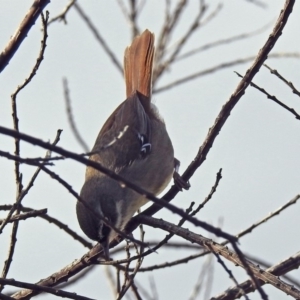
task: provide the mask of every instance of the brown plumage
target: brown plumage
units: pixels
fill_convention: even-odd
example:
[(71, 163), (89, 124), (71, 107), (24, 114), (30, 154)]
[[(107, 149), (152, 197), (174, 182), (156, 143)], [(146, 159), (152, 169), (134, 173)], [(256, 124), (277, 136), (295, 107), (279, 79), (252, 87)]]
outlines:
[[(94, 145), (90, 159), (96, 161), (146, 190), (156, 195), (160, 193), (171, 180), (174, 170), (174, 155), (173, 148), (164, 123), (156, 108), (151, 102), (151, 82), (154, 51), (154, 35), (147, 30), (142, 35), (135, 38), (130, 47), (125, 50), (124, 63), (124, 71), (126, 86), (126, 93), (127, 99), (118, 106), (102, 127)], [(81, 191), (81, 198), (98, 213), (119, 229), (123, 229), (129, 220), (140, 207), (146, 203), (147, 199), (128, 188), (124, 188), (117, 182), (91, 167), (87, 167), (85, 182)], [(79, 223), (82, 229), (88, 237), (101, 243), (108, 259), (108, 246), (111, 240), (116, 236), (115, 232), (106, 226), (87, 209), (82, 203), (77, 202), (77, 214)]]
[(148, 98), (150, 103), (151, 94), (152, 80), (152, 70), (154, 54), (154, 36), (149, 30), (145, 30), (143, 34), (132, 42), (131, 46), (126, 48), (124, 56), (124, 73), (126, 88), (126, 97), (131, 96), (136, 90)]

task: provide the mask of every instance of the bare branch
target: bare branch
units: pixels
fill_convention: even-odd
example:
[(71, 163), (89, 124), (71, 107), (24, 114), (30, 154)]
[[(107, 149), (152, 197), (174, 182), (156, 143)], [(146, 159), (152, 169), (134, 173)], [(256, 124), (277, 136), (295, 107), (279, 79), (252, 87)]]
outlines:
[(216, 256), (217, 260), (228, 274), (230, 279), (234, 282), (235, 286), (240, 292), (243, 297), (247, 300), (249, 300), (248, 296), (247, 295), (243, 289), (234, 276), (231, 270), (227, 267), (225, 263), (221, 258), (216, 252), (212, 251), (212, 253)]
[[(51, 216), (47, 214), (43, 215), (43, 214), (37, 216), (40, 217), (40, 218), (53, 224), (59, 228), (63, 230), (75, 240), (76, 240), (81, 243), (84, 247), (86, 247), (90, 249), (94, 246), (84, 238), (77, 234), (74, 230), (70, 229), (68, 225)], [(30, 212), (35, 211), (34, 209), (27, 207), (22, 206), (21, 205), (20, 210), (26, 212)], [(10, 210), (12, 207), (12, 205), (0, 205), (0, 210)]]
[[(16, 132), (19, 132), (19, 121), (17, 111), (17, 105), (16, 98), (18, 94), (32, 79), (35, 75), (42, 61), (46, 46), (47, 34), (47, 24), (49, 15), (47, 11), (45, 18), (42, 12), (41, 14), (43, 30), (43, 35), (40, 52), (37, 59), (36, 63), (33, 68), (29, 76), (22, 85), (18, 87), (16, 91), (11, 95), (12, 103), (12, 113), (14, 128)], [(2, 222), (0, 231), (2, 231), (8, 220), (11, 216), (13, 212), (13, 208), (16, 212), (16, 214), (20, 214), (20, 205), (23, 198), (22, 195), (23, 184), (22, 183), (22, 175), (20, 172), (20, 162), (15, 159), (15, 174), (17, 191), (16, 194), (16, 200), (15, 205), (8, 215), (6, 219)], [(17, 219), (13, 224), (9, 249), (7, 258), (4, 264), (2, 272), (2, 277), (6, 278), (10, 268), (16, 245), (17, 240), (17, 236), (18, 226), (19, 224)], [(20, 139), (17, 137), (15, 137), (15, 155), (20, 157)], [(3, 284), (0, 288), (0, 292), (4, 289)]]
[(24, 288), (29, 289), (40, 292), (44, 292), (52, 294), (59, 297), (65, 297), (70, 299), (81, 300), (93, 300), (90, 298), (78, 295), (74, 293), (67, 292), (62, 290), (55, 289), (50, 287), (42, 286), (34, 284), (19, 281), (12, 279), (8, 279), (0, 278), (0, 283), (4, 285), (9, 285)]
[(133, 281), (131, 285), (131, 290), (132, 288), (133, 294), (134, 294), (136, 299), (139, 300), (143, 300), (143, 299), (140, 294), (136, 285), (134, 281)]
[[(151, 265), (153, 266), (144, 267), (139, 270), (139, 272), (151, 272), (155, 270), (167, 268), (182, 264), (185, 264), (189, 262), (190, 261), (211, 253), (210, 251), (202, 251), (201, 253), (193, 254), (194, 255), (185, 256), (184, 258), (180, 259), (170, 262), (165, 262), (161, 264)], [(164, 244), (164, 246), (168, 245), (169, 244)], [(198, 248), (200, 248), (199, 246)]]
[(267, 222), (269, 220), (275, 216), (279, 215), (283, 210), (287, 208), (293, 204), (297, 204), (295, 203), (300, 199), (300, 195), (297, 195), (285, 204), (273, 212), (272, 212), (261, 220), (255, 223), (246, 229), (237, 234), (236, 237), (239, 238), (251, 232), (252, 232), (252, 230), (256, 228), (260, 225)]
[[(58, 272), (51, 275), (49, 277), (42, 280), (38, 283), (47, 286), (55, 286), (55, 285), (66, 281), (70, 278), (78, 273), (87, 267), (93, 264), (98, 263), (98, 257), (102, 250), (101, 246), (98, 244), (80, 259), (73, 262)], [(212, 252), (209, 250), (197, 254), (186, 257), (180, 260), (176, 260), (175, 262), (165, 263), (163, 265), (159, 265), (146, 268), (141, 268), (139, 272), (151, 271), (162, 268), (169, 267), (180, 264), (189, 262), (187, 261), (206, 255)], [(282, 275), (290, 271), (290, 270), (298, 268), (300, 265), (300, 252), (299, 257), (294, 260), (290, 261), (289, 260), (290, 264), (284, 266), (281, 273), (276, 275)], [(29, 295), (33, 295), (33, 293), (28, 291), (22, 291), (14, 295), (18, 295), (16, 299), (23, 299)], [(248, 233), (249, 232), (248, 228), (237, 235), (239, 238)], [(137, 218), (139, 223), (143, 220), (139, 219), (144, 215), (142, 214), (134, 218)], [(293, 199), (288, 202), (292, 202), (296, 199), (300, 199), (300, 194)], [(279, 209), (270, 215), (274, 216), (278, 215)], [(220, 245), (225, 246), (228, 242), (227, 240)], [(283, 207), (289, 207), (286, 203)], [(244, 287), (242, 288), (246, 291), (249, 291)], [(132, 260), (138, 257), (131, 257)], [(116, 261), (115, 264), (119, 264)]]
[(212, 197), (216, 191), (220, 181), (222, 178), (222, 167), (218, 172), (216, 176), (216, 180), (215, 183), (211, 189), (210, 193), (208, 195), (200, 205), (193, 211), (191, 215), (196, 215), (206, 204)]
[[(157, 204), (160, 208), (165, 207), (171, 211), (183, 217), (188, 221), (197, 226), (199, 226), (210, 232), (214, 233), (216, 235), (224, 238), (234, 242), (236, 239), (231, 235), (222, 231), (222, 230), (188, 215), (181, 209), (165, 201), (154, 196), (153, 194), (146, 191), (140, 187), (136, 185), (109, 169), (104, 167), (100, 164), (94, 161), (87, 159), (81, 155), (79, 155), (73, 152), (69, 151), (57, 146), (55, 146), (34, 137), (0, 126), (0, 133), (10, 136), (19, 138), (22, 140), (60, 154), (68, 158), (70, 158), (85, 165), (89, 166), (122, 183), (127, 187), (142, 195)], [(120, 232), (115, 228), (113, 229), (117, 232)], [(55, 174), (54, 178), (59, 177)], [(49, 170), (45, 172), (49, 172), (54, 173)], [(44, 166), (42, 170), (46, 169)]]
[(245, 0), (247, 1), (262, 8), (266, 8), (267, 6), (267, 4), (261, 1), (257, 0)]
[[(173, 31), (178, 23), (183, 12), (187, 5), (187, 0), (179, 0), (172, 14), (170, 11), (170, 4), (167, 0), (166, 5), (166, 11), (165, 20), (157, 40), (157, 43), (155, 57), (155, 61), (154, 65), (157, 69), (158, 68), (163, 58), (165, 51), (166, 48), (170, 39), (172, 31)], [(153, 82), (155, 83), (157, 77), (156, 76), (156, 69), (154, 69), (153, 72)]]
[[(0, 155), (1, 157), (5, 157), (9, 159), (10, 160), (14, 160), (15, 162), (27, 164), (33, 166), (39, 166), (44, 164), (45, 165), (54, 165), (51, 163), (46, 162), (48, 161), (43, 162), (39, 162), (41, 161), (37, 159), (25, 158), (23, 158), (19, 156), (11, 154), (8, 152), (7, 152), (0, 150)], [(0, 231), (1, 233), (1, 228)], [(42, 161), (42, 158), (41, 159)]]
[[(240, 239), (240, 238), (249, 233), (260, 225), (266, 222), (275, 216), (280, 214), (283, 210), (287, 208), (291, 205), (296, 203), (300, 198), (299, 194), (282, 206), (259, 221), (237, 234), (236, 237)], [(200, 253), (194, 254), (172, 262), (167, 262), (160, 264), (143, 268), (140, 269), (139, 272), (145, 272), (163, 268), (170, 267), (180, 264), (185, 264), (191, 260), (204, 256), (211, 253), (211, 251), (203, 251)], [(173, 247), (173, 246), (177, 248), (182, 247), (187, 247), (191, 249), (199, 250), (199, 247), (197, 246), (186, 244), (170, 243), (162, 245), (165, 247)], [(153, 245), (157, 245), (158, 242), (154, 242), (148, 241), (149, 246)], [(224, 246), (229, 243), (227, 241), (220, 243)], [(251, 256), (249, 260), (254, 260)], [(286, 279), (290, 281), (287, 277)], [(143, 253), (146, 254), (147, 252)], [(248, 254), (247, 257), (248, 259)]]
[(280, 74), (279, 73), (277, 70), (273, 69), (266, 64), (263, 65), (270, 70), (271, 74), (274, 74), (276, 76), (291, 88), (293, 93), (299, 96), (300, 98), (300, 91), (295, 88), (292, 82), (291, 82), (286, 79)]
[[(252, 61), (256, 59), (256, 56), (249, 56), (251, 57), (242, 58), (234, 60), (227, 62), (221, 63), (217, 65), (212, 67), (192, 74), (181, 78), (172, 82), (161, 87), (159, 87), (153, 90), (153, 94), (162, 92), (182, 84), (206, 75), (212, 74), (212, 73), (220, 71), (226, 68), (241, 64), (243, 64)], [(268, 58), (281, 58), (285, 57), (294, 58), (298, 58), (300, 57), (300, 53), (274, 53), (269, 55), (268, 54)]]
[(79, 273), (74, 276), (69, 280), (66, 282), (59, 285), (59, 286), (61, 289), (67, 287), (68, 287), (76, 283), (80, 280), (84, 280), (85, 278), (86, 277), (90, 275), (88, 274), (98, 266), (94, 265), (91, 265), (83, 270)]
[[(26, 188), (22, 190), (22, 191), (19, 196), (18, 203), (21, 203), (24, 197), (28, 194), (29, 190), (33, 187), (35, 181), (41, 169), (42, 168), (37, 168), (37, 169), (33, 175)], [(14, 203), (11, 207), (6, 219), (3, 222), (0, 227), (0, 234), (2, 233), (3, 229), (6, 225), (6, 220), (9, 220), (10, 218), (17, 208), (17, 203)], [(1, 150), (0, 155), (12, 160), (17, 160), (20, 162), (24, 162), (20, 157), (14, 156), (10, 154), (3, 151), (2, 152)], [(53, 146), (57, 144), (59, 140), (61, 132), (62, 131), (58, 129), (56, 137), (53, 143)], [(34, 163), (32, 163), (32, 165), (37, 165)], [(46, 156), (46, 158), (48, 154), (47, 152)], [(27, 160), (25, 160), (26, 162), (27, 164)], [(40, 163), (39, 166), (41, 166)]]
[(135, 36), (139, 34), (140, 30), (138, 29), (137, 22), (137, 17), (139, 13), (139, 8), (138, 8), (135, 0), (128, 1), (130, 2), (130, 13), (126, 8), (124, 3), (123, 0), (117, 0), (117, 2), (123, 14), (131, 29), (132, 35), (132, 40), (133, 40)]
[[(245, 264), (240, 260), (240, 256), (236, 253), (228, 249), (228, 248), (209, 239), (177, 226), (164, 220), (146, 216), (140, 216), (140, 217), (143, 224), (157, 228), (159, 228), (175, 234), (191, 242), (196, 243), (200, 245), (210, 251), (212, 250), (237, 265), (244, 268)], [(294, 288), (279, 279), (268, 271), (262, 269), (249, 261), (247, 261), (247, 265), (251, 270), (256, 278), (268, 283), (274, 286), (274, 287), (295, 298), (300, 298), (300, 291)], [(238, 285), (241, 287), (243, 285)], [(295, 267), (295, 264), (292, 265)]]
[[(300, 116), (294, 109), (289, 107), (285, 104), (279, 100), (278, 100), (276, 96), (270, 94), (264, 89), (255, 84), (256, 83), (251, 82), (250, 85), (258, 90), (267, 96), (267, 98), (273, 101), (285, 109), (293, 114), (296, 118), (296, 119), (300, 120)], [(235, 72), (238, 76), (243, 78), (244, 77), (237, 72)]]
[[(186, 170), (182, 176), (183, 180), (187, 182), (192, 177), (194, 173), (202, 164), (205, 160), (215, 140), (235, 106), (244, 94), (251, 81), (259, 70), (282, 33), (282, 31), (285, 26), (294, 6), (295, 0), (286, 0), (284, 7), (279, 16), (272, 32), (262, 48), (257, 55), (251, 67), (247, 71), (245, 77), (241, 80), (236, 89), (222, 108), (216, 119), (214, 125), (210, 128), (206, 137), (195, 158)], [(163, 197), (164, 200), (169, 202), (177, 195), (178, 189), (173, 186)], [(141, 214), (151, 216), (161, 209), (158, 205), (152, 205)], [(133, 228), (137, 228), (138, 216), (131, 220), (127, 226), (127, 229), (131, 232)]]
[[(213, 263), (212, 256), (213, 255), (209, 255), (203, 265), (198, 276), (197, 282), (196, 283), (194, 287), (190, 297), (189, 296), (188, 300), (196, 300), (201, 290), (204, 286), (203, 282), (204, 282), (205, 277), (208, 276), (209, 271), (212, 263)], [(206, 297), (205, 299), (207, 299)]]
[[(195, 203), (193, 201), (190, 206), (185, 212), (191, 216), (195, 216), (204, 206), (212, 197), (215, 192), (220, 181), (222, 177), (221, 173), (222, 169), (221, 168), (217, 174), (215, 183), (211, 190), (209, 194), (202, 203), (198, 206), (196, 210), (192, 211), (192, 207), (193, 207)], [(169, 233), (165, 238), (158, 243), (152, 248), (143, 253), (142, 256), (144, 257), (156, 251), (167, 243), (174, 235), (175, 234)], [(186, 220), (187, 219), (183, 218), (179, 221), (177, 226), (182, 226), (185, 222)]]
[(136, 0), (131, 0), (129, 1), (130, 5), (129, 19), (130, 23), (132, 32), (132, 39), (133, 41), (134, 37), (138, 35), (139, 34), (139, 30), (137, 24), (138, 11), (137, 2)]
[[(255, 257), (252, 255), (247, 254), (247, 259), (251, 260), (254, 264), (258, 264), (258, 265), (262, 266), (267, 269), (271, 268), (272, 264), (268, 263), (264, 260), (260, 258)], [(295, 285), (299, 290), (300, 288), (300, 281), (294, 278), (290, 275), (286, 274), (282, 274), (281, 276), (284, 280), (288, 281), (291, 285)]]
[(207, 8), (203, 1), (199, 1), (199, 10), (194, 20), (187, 31), (179, 41), (176, 46), (169, 58), (164, 62), (160, 62), (160, 63), (155, 70), (155, 71), (153, 75), (153, 81), (154, 85), (157, 80), (162, 74), (170, 65), (175, 59), (192, 34), (198, 29), (200, 28), (200, 20), (202, 19)]
[(217, 40), (213, 42), (208, 43), (204, 45), (189, 51), (181, 55), (178, 55), (174, 61), (175, 62), (179, 61), (183, 59), (187, 58), (200, 52), (202, 52), (218, 46), (225, 45), (227, 45), (233, 42), (241, 41), (241, 40), (250, 38), (251, 37), (259, 34), (263, 32), (268, 28), (270, 27), (270, 22), (262, 27), (256, 30), (250, 32), (244, 33), (226, 38)]
[[(45, 287), (54, 286), (64, 282), (84, 269), (89, 266), (97, 262), (99, 255), (103, 248), (98, 244), (80, 259), (74, 261), (70, 264), (59, 271), (53, 274), (47, 278), (40, 280), (37, 285)], [(13, 297), (16, 299), (27, 299), (39, 293), (39, 291), (35, 290), (23, 290), (14, 294)]]
[(74, 118), (72, 110), (71, 102), (68, 85), (68, 82), (66, 78), (63, 79), (64, 97), (66, 105), (66, 109), (69, 123), (71, 127), (73, 133), (77, 141), (81, 146), (85, 152), (89, 152), (89, 148), (84, 140), (80, 134), (77, 128)]
[(67, 14), (74, 4), (76, 0), (71, 0), (66, 6), (60, 14), (53, 18), (49, 20), (48, 25), (52, 24), (53, 23), (56, 21), (63, 21), (65, 25), (66, 23), (67, 25), (67, 21), (66, 18)]
[[(47, 213), (47, 209), (45, 208), (46, 209), (37, 210), (33, 210), (29, 212), (21, 214), (18, 214), (11, 217), (8, 221), (8, 223), (12, 223), (16, 221), (25, 220), (29, 218), (36, 217)], [(0, 219), (0, 224), (2, 224), (3, 220)]]
[(26, 15), (18, 28), (15, 33), (11, 38), (9, 42), (5, 48), (0, 55), (0, 74), (9, 63), (12, 58), (24, 40), (27, 36), (31, 28), (35, 23), (37, 19), (43, 10), (50, 2), (50, 0), (35, 0), (29, 11)]
[(78, 3), (74, 3), (74, 5), (73, 5), (75, 9), (83, 20), (94, 35), (96, 39), (104, 50), (111, 60), (112, 62), (122, 75), (123, 75), (123, 68), (121, 64), (115, 55), (109, 47), (106, 42), (90, 19), (85, 13)]
[[(300, 264), (300, 252), (299, 252), (294, 255), (267, 269), (266, 271), (275, 275), (276, 276), (280, 276), (289, 272), (294, 269), (295, 269), (299, 268)], [(234, 287), (228, 289), (220, 295), (213, 297), (214, 300), (232, 300), (238, 298), (242, 297), (241, 296), (240, 292)], [(243, 287), (243, 290), (248, 293), (255, 291), (250, 280), (248, 280), (240, 284), (240, 286)], [(259, 284), (263, 285), (267, 283), (271, 283), (269, 281), (261, 280)], [(290, 290), (296, 289), (292, 286), (288, 285), (288, 286)], [(298, 297), (293, 296), (296, 298)]]

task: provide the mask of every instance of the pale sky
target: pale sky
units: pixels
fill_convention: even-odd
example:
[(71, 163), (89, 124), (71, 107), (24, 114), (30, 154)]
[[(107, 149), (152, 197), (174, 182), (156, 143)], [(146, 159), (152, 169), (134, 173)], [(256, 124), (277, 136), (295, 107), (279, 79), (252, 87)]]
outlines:
[[(199, 219), (217, 226), (222, 219), (222, 230), (234, 235), (283, 205), (299, 193), (300, 171), (300, 121), (256, 90), (249, 87), (225, 124), (206, 160), (191, 179), (191, 189), (178, 194), (172, 203), (185, 210), (193, 200), (199, 205), (209, 193), (219, 169), (223, 168), (223, 178), (213, 198), (198, 215)], [(58, 21), (49, 27), (47, 46), (44, 59), (35, 79), (17, 96), (20, 131), (40, 138), (46, 141), (54, 139), (57, 129), (64, 129), (58, 146), (82, 154), (82, 149), (75, 139), (67, 120), (63, 95), (62, 78), (68, 78), (73, 110), (77, 127), (91, 148), (102, 125), (110, 114), (125, 97), (125, 86), (121, 74), (113, 65), (75, 10), (71, 9), (67, 16), (68, 25)], [(165, 121), (183, 172), (193, 159), (223, 105), (234, 91), (240, 79), (233, 71), (243, 74), (252, 63), (249, 61), (197, 79), (164, 92), (154, 94), (153, 98)], [(175, 63), (158, 82), (156, 89), (182, 77), (232, 60), (255, 56), (266, 40), (283, 5), (283, 0), (263, 1), (267, 7), (262, 8), (244, 0), (225, 1), (218, 15), (195, 34), (181, 53), (214, 41), (257, 30), (268, 24), (264, 31), (247, 39), (214, 48)], [(16, 252), (8, 278), (34, 283), (61, 269), (89, 251), (56, 227), (38, 218), (20, 222)], [(296, 204), (240, 240), (241, 250), (248, 254), (263, 259), (272, 265), (296, 253), (300, 248), (300, 205)], [(0, 125), (12, 128), (11, 105), (10, 96), (16, 88), (28, 75), (38, 56), (42, 34), (40, 18), (0, 77)], [(42, 172), (22, 205), (37, 208), (48, 208), (49, 215), (57, 218), (84, 237), (78, 225), (75, 210), (76, 200), (61, 186)], [(115, 1), (100, 1), (91, 0), (80, 3), (122, 64), (124, 50), (131, 40), (130, 28)], [(135, 280), (149, 291), (149, 277), (154, 277), (159, 299), (188, 299), (199, 275), (201, 266), (205, 259), (197, 259), (173, 268), (138, 274)], [(0, 47), (1, 51), (14, 33), (33, 1), (6, 1), (0, 1)], [(75, 284), (63, 289), (97, 299), (114, 299), (102, 268), (97, 266), (92, 272)], [(254, 82), (300, 113), (300, 99), (283, 83), (263, 67), (254, 78)], [(271, 53), (300, 53), (299, 32), (300, 6), (297, 2), (282, 36)], [(138, 22), (140, 30), (148, 29), (158, 35), (164, 17), (164, 1), (147, 1)], [(83, 185), (85, 166), (70, 160), (55, 163), (52, 169), (71, 184), (78, 193)], [(12, 162), (0, 157), (1, 204), (12, 204), (15, 200), (15, 182)], [(270, 58), (266, 63), (276, 69), (300, 90), (300, 58)], [(158, 253), (147, 257), (142, 266), (148, 266), (178, 259), (187, 256), (186, 251), (161, 248)], [(174, 43), (181, 37), (197, 13), (198, 1), (191, 1), (172, 37)], [(215, 296), (233, 285), (220, 265), (214, 262), (215, 275), (211, 295)], [(33, 157), (44, 156), (46, 150), (21, 142), (21, 157)], [(7, 254), (11, 229), (9, 224), (0, 237), (0, 261), (4, 262)], [(51, 17), (57, 16), (69, 1), (53, 1), (47, 7)], [(0, 136), (1, 150), (14, 153), (14, 141), (9, 137)], [(161, 240), (167, 233), (146, 227), (146, 240)], [(286, 295), (271, 286), (263, 286), (270, 299), (286, 299)], [(180, 218), (164, 209), (155, 216), (176, 224)], [(229, 262), (225, 262), (240, 282), (248, 278), (246, 273)], [(25, 186), (36, 168), (22, 165), (21, 169)], [(209, 237), (208, 233), (187, 223), (183, 226)], [(210, 0), (207, 15), (214, 11), (220, 2)], [(42, 294), (35, 299), (54, 299), (53, 295)], [(289, 273), (295, 278), (300, 278), (300, 270)], [(260, 299), (258, 293), (249, 294), (250, 299)], [(7, 215), (1, 211), (1, 218)], [(125, 251), (119, 257), (126, 257)], [(197, 299), (203, 299), (202, 293)]]

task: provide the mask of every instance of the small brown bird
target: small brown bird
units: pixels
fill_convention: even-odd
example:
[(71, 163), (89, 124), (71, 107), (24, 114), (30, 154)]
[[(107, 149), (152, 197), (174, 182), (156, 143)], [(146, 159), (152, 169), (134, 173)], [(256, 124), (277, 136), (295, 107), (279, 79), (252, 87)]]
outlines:
[[(97, 162), (144, 189), (156, 195), (162, 192), (172, 178), (174, 171), (174, 154), (173, 147), (164, 122), (155, 106), (151, 101), (152, 70), (154, 53), (154, 35), (146, 29), (142, 34), (134, 39), (131, 45), (125, 50), (124, 63), (124, 71), (126, 86), (126, 93), (127, 99), (118, 106), (102, 127), (94, 145), (90, 159)], [(80, 196), (86, 203), (118, 229), (123, 230), (130, 219), (139, 208), (146, 203), (147, 199), (130, 189), (122, 186), (116, 181), (91, 167), (87, 167), (85, 182), (82, 188)], [(116, 232), (106, 225), (81, 203), (77, 201), (77, 216), (81, 228), (88, 237), (99, 242), (103, 246), (105, 257), (109, 259), (109, 243), (117, 236)]]

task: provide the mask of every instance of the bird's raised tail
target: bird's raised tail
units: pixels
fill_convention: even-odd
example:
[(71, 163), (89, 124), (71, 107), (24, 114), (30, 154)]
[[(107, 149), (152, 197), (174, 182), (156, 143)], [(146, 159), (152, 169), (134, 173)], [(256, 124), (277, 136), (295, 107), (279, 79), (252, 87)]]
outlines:
[(135, 37), (135, 38), (130, 46), (126, 48), (124, 56), (124, 73), (126, 85), (126, 92), (127, 98), (131, 96), (135, 91), (137, 91), (147, 97), (150, 105), (151, 92), (152, 78), (152, 69), (154, 53), (154, 35), (149, 30), (145, 30), (140, 36)]

